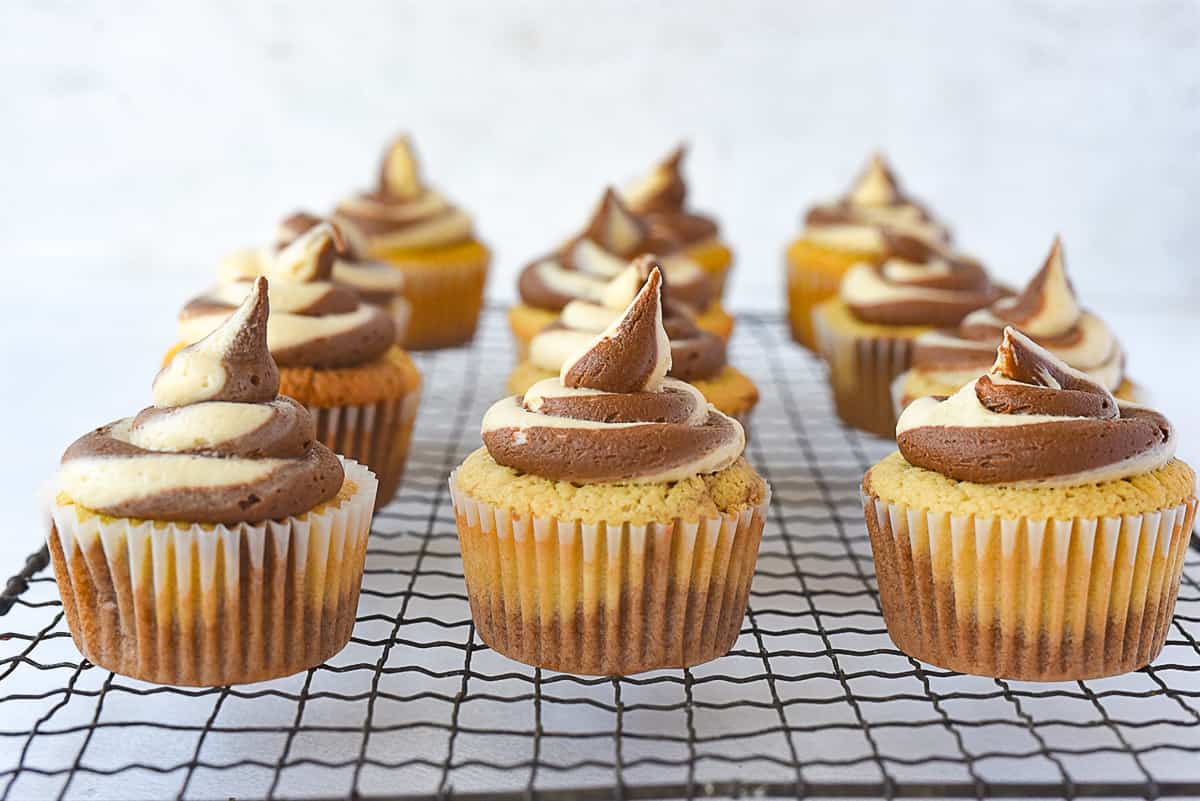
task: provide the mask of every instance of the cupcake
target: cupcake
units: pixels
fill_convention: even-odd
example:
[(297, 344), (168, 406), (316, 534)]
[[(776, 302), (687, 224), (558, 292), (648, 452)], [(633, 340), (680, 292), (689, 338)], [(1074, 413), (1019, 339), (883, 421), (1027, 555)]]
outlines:
[[(518, 280), (520, 303), (509, 310), (509, 321), (516, 341), (518, 361), (526, 359), (530, 342), (536, 334), (556, 321), (567, 304), (577, 299), (598, 303), (608, 282), (624, 270), (632, 258), (647, 253), (658, 253), (676, 249), (674, 241), (662, 232), (653, 230), (642, 218), (632, 213), (611, 187), (605, 193), (586, 229), (549, 256), (536, 260), (523, 269)], [(671, 284), (673, 300), (692, 308), (698, 326), (727, 340), (732, 331), (734, 319), (722, 308), (712, 280), (696, 262), (680, 255), (662, 259), (663, 269)]]
[[(404, 279), (401, 273), (388, 264), (369, 258), (362, 244), (350, 240), (352, 233), (338, 226), (341, 237), (335, 241), (335, 256), (330, 281), (352, 290), (366, 303), (380, 307), (392, 315), (397, 339), (402, 340), (410, 318), (411, 308), (404, 296)], [(229, 282), (250, 279), (263, 274), (278, 253), (325, 220), (306, 211), (297, 211), (285, 218), (278, 226), (274, 241), (265, 248), (245, 248), (231, 253), (219, 266), (218, 275), (221, 280)]]
[(208, 336), (178, 353), (153, 382), (153, 406), (84, 435), (67, 449), (56, 479), (48, 543), (68, 625), (75, 644), (88, 660), (107, 670), (151, 682), (178, 685), (223, 685), (277, 679), (317, 665), (345, 647), (354, 623), (377, 483), (369, 469), (339, 457), (315, 439), (315, 422), (303, 405), (280, 393), (279, 374), (269, 352), (267, 280), (260, 278), (252, 284), (249, 297)]
[(793, 339), (814, 351), (817, 347), (811, 316), (813, 308), (836, 295), (841, 279), (850, 268), (860, 263), (879, 264), (888, 254), (883, 232), (891, 231), (932, 243), (949, 245), (950, 232), (923, 207), (904, 193), (889, 166), (880, 154), (875, 154), (845, 196), (839, 200), (813, 207), (806, 215), (804, 231), (788, 248), (786, 253), (789, 318)]
[(887, 629), (900, 650), (923, 661), (963, 672), (1022, 680), (1076, 680), (1124, 673), (1147, 665), (1161, 650), (1170, 625), (1197, 503), (1194, 470), (1173, 457), (1176, 436), (1166, 418), (1147, 408), (1117, 400), (1106, 387), (1010, 327), (1005, 329), (992, 370), (946, 398), (923, 397), (906, 407), (897, 426), (898, 451), (870, 469), (863, 480), (864, 506)]
[[(637, 258), (605, 287), (599, 302), (573, 300), (564, 308), (561, 318), (533, 338), (528, 359), (518, 364), (508, 382), (509, 390), (519, 396), (536, 383), (558, 375), (564, 362), (619, 317), (659, 263), (654, 256), (646, 255)], [(713, 333), (701, 330), (695, 323), (691, 309), (668, 298), (664, 279), (660, 292), (663, 304), (663, 323), (670, 342), (672, 361), (670, 376), (689, 383), (720, 411), (746, 425), (750, 413), (758, 401), (758, 389), (748, 377), (727, 363), (725, 341)]]
[(352, 195), (337, 206), (334, 218), (348, 230), (350, 239), (362, 243), (366, 254), (395, 266), (404, 275), (404, 293), (412, 308), (408, 328), (399, 344), (410, 350), (450, 347), (467, 343), (473, 338), (483, 301), (490, 251), (474, 234), (471, 217), (423, 182), (413, 148), (406, 136), (390, 143), (381, 166), (377, 189)]
[(687, 207), (687, 187), (681, 168), (687, 152), (685, 145), (681, 144), (647, 174), (623, 190), (622, 197), (631, 211), (641, 217), (650, 229), (676, 244), (674, 250), (662, 251), (664, 255), (683, 255), (695, 262), (709, 274), (718, 297), (724, 294), (727, 275), (733, 260), (733, 252), (721, 239), (718, 225), (714, 218)]
[(1010, 325), (1032, 338), (1070, 366), (1085, 373), (1121, 399), (1137, 400), (1135, 387), (1124, 374), (1125, 357), (1122, 348), (1106, 324), (1092, 313), (1082, 309), (1067, 274), (1061, 241), (1056, 237), (1046, 261), (1019, 296), (1000, 298), (987, 307), (968, 314), (956, 329), (928, 332), (917, 337), (912, 343), (912, 367), (896, 379), (892, 390), (897, 410), (901, 410), (914, 399), (929, 395), (948, 395), (985, 373), (994, 360), (995, 349), (1002, 336), (1004, 327)]
[(692, 385), (667, 377), (672, 353), (662, 321), (660, 272), (656, 269), (623, 314), (563, 365), (560, 377), (538, 382), (522, 395), (500, 400), (485, 415), (481, 432), (485, 447), (470, 455), (449, 477), (472, 615), (480, 637), (497, 652), (534, 666), (579, 674), (624, 675), (660, 668), (692, 666), (721, 656), (731, 648), (741, 628), (769, 497), (769, 488), (742, 457), (745, 439), (739, 422), (713, 409)]
[[(421, 376), (408, 354), (395, 343), (394, 314), (362, 301), (354, 291), (335, 279), (334, 271), (344, 244), (336, 225), (325, 222), (308, 229), (280, 251), (258, 261), (259, 268), (270, 280), (274, 313), (268, 324), (267, 343), (279, 368), (282, 392), (303, 404), (315, 418), (318, 439), (334, 451), (368, 466), (379, 478), (378, 505), (383, 506), (395, 495), (404, 471), (421, 389)], [(203, 339), (233, 312), (252, 285), (249, 279), (226, 269), (216, 287), (189, 302), (179, 315), (179, 343), (167, 358), (180, 348)]]
[(887, 256), (878, 264), (863, 262), (852, 267), (842, 279), (838, 296), (822, 303), (813, 310), (812, 320), (820, 354), (827, 361), (835, 408), (840, 418), (850, 426), (881, 436), (891, 437), (896, 419), (892, 395), (892, 382), (910, 366), (913, 341), (919, 336), (938, 329), (956, 326), (968, 313), (993, 303), (1002, 293), (990, 281), (982, 266), (970, 257), (915, 237), (884, 231), (881, 236)]

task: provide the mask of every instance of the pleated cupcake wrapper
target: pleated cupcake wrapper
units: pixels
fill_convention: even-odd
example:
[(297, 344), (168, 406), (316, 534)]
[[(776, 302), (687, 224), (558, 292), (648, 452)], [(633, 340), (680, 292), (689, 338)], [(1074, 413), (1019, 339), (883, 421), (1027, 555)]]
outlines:
[(482, 306), (487, 273), (487, 260), (472, 263), (424, 265), (409, 263), (399, 265), (405, 277), (404, 295), (412, 306), (406, 332), (400, 344), (408, 350), (419, 350), (458, 346), (467, 343), (473, 338)]
[(54, 504), (49, 545), (68, 623), (75, 645), (92, 663), (116, 673), (161, 684), (207, 686), (260, 681), (289, 675), (319, 664), (346, 646), (354, 625), (376, 487), (374, 475), (364, 467), (345, 459), (346, 478), (357, 486), (355, 494), (337, 506), (283, 520), (252, 524), (200, 526), (81, 515), (77, 506)]
[(907, 404), (904, 399), (905, 393), (905, 385), (909, 375), (909, 371), (905, 370), (893, 379), (889, 389), (893, 412), (897, 420)]
[(966, 673), (1022, 680), (1074, 680), (1126, 673), (1149, 664), (1161, 651), (1170, 626), (1197, 504), (1194, 497), (1179, 505), (1144, 514), (1111, 517), (1046, 520), (944, 514), (887, 502), (873, 495), (864, 496), (864, 510), (871, 541), (882, 607), (889, 634), (902, 651), (925, 662)]
[(793, 339), (811, 350), (818, 350), (818, 344), (811, 312), (816, 306), (837, 295), (842, 275), (826, 269), (807, 268), (789, 262), (787, 271), (788, 279), (788, 297), (789, 309), (788, 316)]
[(336, 406), (327, 408), (308, 406), (317, 426), (317, 439), (338, 454), (368, 466), (377, 475), (379, 487), (375, 503), (378, 510), (393, 499), (403, 477), (420, 398), (420, 389), (416, 388), (397, 399), (373, 404)]
[(892, 390), (893, 380), (910, 367), (912, 346), (909, 339), (847, 335), (836, 330), (819, 313), (812, 316), (820, 352), (828, 364), (830, 384), (837, 413), (846, 424), (863, 431), (890, 438), (894, 437), (896, 420)]
[(767, 505), (696, 522), (672, 521), (639, 526), (615, 521), (592, 523), (520, 514), (473, 499), (456, 484), (457, 472), (449, 478), (473, 619), (480, 638), (496, 651), (529, 665), (577, 674), (628, 675), (653, 669), (687, 667), (727, 654), (741, 630)]

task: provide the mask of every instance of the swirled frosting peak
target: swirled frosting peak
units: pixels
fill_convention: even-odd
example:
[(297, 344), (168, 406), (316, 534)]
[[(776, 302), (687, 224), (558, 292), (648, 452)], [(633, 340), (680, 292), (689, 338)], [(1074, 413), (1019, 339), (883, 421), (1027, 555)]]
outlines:
[(260, 277), (254, 281), (251, 293), (237, 310), (220, 326), (198, 342), (183, 349), (160, 371), (153, 384), (153, 399), (155, 407), (171, 407), (212, 400), (252, 403), (272, 401), (279, 391), (279, 372), (267, 346), (269, 307), (267, 279)]
[(231, 524), (276, 519), (302, 513), (336, 496), (345, 477), (337, 456), (315, 440), (315, 424), (308, 410), (290, 398), (277, 395), (280, 378), (267, 346), (269, 302), (267, 280), (258, 277), (244, 303), (205, 339), (179, 352), (154, 381), (154, 405), (129, 418), (110, 423), (80, 438), (67, 449), (58, 475), (59, 488), (78, 504), (103, 514), (156, 520)]
[[(299, 235), (283, 249), (264, 259), (259, 270), (270, 279), (271, 303), (275, 310), (267, 325), (267, 338), (274, 361), (281, 366), (325, 367), (349, 367), (369, 362), (379, 357), (394, 344), (396, 333), (392, 316), (381, 308), (363, 303), (357, 293), (334, 280), (335, 260), (346, 245), (335, 223), (321, 222)], [(187, 303), (180, 316), (180, 337), (189, 344), (201, 340), (225, 320), (251, 289), (250, 280), (239, 278), (225, 282)]]
[[(518, 288), (523, 302), (536, 308), (559, 310), (575, 299), (599, 302), (608, 282), (624, 271), (632, 258), (643, 254), (669, 252), (677, 249), (677, 242), (669, 236), (657, 232), (640, 216), (632, 211), (610, 186), (605, 192), (584, 230), (564, 244), (556, 253), (533, 262), (523, 269), (518, 280)], [(715, 296), (715, 288), (701, 267), (686, 257), (673, 255), (660, 260), (664, 272), (668, 275), (675, 298), (695, 309), (705, 309)]]
[(993, 305), (991, 312), (996, 318), (1015, 326), (1032, 337), (1057, 336), (1076, 324), (1082, 313), (1072, 285), (1067, 276), (1061, 238), (1056, 236), (1047, 257), (1042, 266), (1020, 295), (999, 300)]
[(992, 370), (947, 398), (922, 397), (909, 405), (901, 415), (897, 427), (897, 444), (908, 462), (961, 481), (990, 484), (1075, 485), (1120, 479), (1154, 470), (1172, 460), (1176, 442), (1172, 427), (1162, 415), (1138, 405), (1118, 401), (1105, 386), (1073, 368), (1012, 327), (1005, 328)]
[(881, 154), (873, 153), (866, 167), (860, 174), (847, 194), (847, 200), (852, 204), (865, 207), (886, 207), (899, 205), (906, 200), (900, 188), (899, 182)]
[(643, 177), (625, 188), (623, 196), (631, 210), (640, 216), (656, 238), (673, 243), (673, 248), (659, 252), (670, 253), (716, 239), (720, 229), (712, 217), (687, 208), (687, 185), (682, 172), (682, 165), (687, 152), (686, 145), (681, 143)]
[(932, 216), (929, 211), (906, 194), (891, 167), (881, 154), (875, 153), (842, 199), (814, 206), (805, 217), (805, 238), (827, 247), (860, 252), (887, 252), (885, 233), (891, 232), (933, 243), (948, 244), (951, 240), (950, 231)]
[(661, 298), (662, 275), (658, 267), (653, 267), (648, 279), (624, 313), (583, 349), (566, 360), (561, 369), (560, 376), (563, 386), (574, 389), (591, 389), (612, 393), (628, 393), (653, 391), (659, 388), (671, 365), (670, 343), (663, 325)]
[(360, 192), (345, 199), (337, 206), (335, 218), (375, 250), (404, 250), (441, 247), (466, 242), (474, 236), (472, 222), (469, 215), (424, 183), (415, 150), (408, 136), (400, 136), (388, 145), (380, 166), (377, 187), (372, 191)]
[(687, 189), (681, 170), (682, 162), (686, 154), (686, 146), (680, 143), (669, 154), (652, 168), (650, 172), (624, 190), (623, 195), (630, 208), (640, 214), (670, 212), (677, 212), (683, 209), (686, 201)]
[(989, 306), (975, 311), (965, 317), (955, 330), (922, 333), (914, 342), (913, 369), (922, 374), (940, 377), (942, 382), (960, 386), (985, 371), (992, 360), (996, 344), (1002, 339), (1004, 326), (1011, 325), (1035, 340), (1069, 365), (1084, 372), (1110, 390), (1116, 390), (1123, 380), (1125, 354), (1107, 324), (1081, 307), (1067, 273), (1063, 246), (1060, 238), (1056, 237), (1042, 266), (1019, 295), (999, 298)]
[(380, 166), (379, 191), (383, 196), (404, 200), (412, 200), (419, 196), (424, 190), (418, 162), (410, 138), (406, 135), (400, 135), (388, 145)]
[(881, 264), (861, 263), (851, 268), (843, 278), (839, 291), (840, 296), (856, 317), (866, 322), (888, 325), (910, 325), (944, 327), (955, 325), (969, 313), (994, 301), (999, 294), (979, 262), (943, 246), (905, 235), (888, 232), (883, 235), (891, 255)]
[[(635, 259), (603, 288), (598, 301), (573, 300), (564, 307), (560, 319), (537, 334), (530, 343), (530, 360), (542, 369), (558, 372), (564, 362), (617, 320), (650, 278), (651, 273), (662, 267), (654, 255), (646, 254)], [(695, 323), (690, 309), (668, 297), (668, 280), (662, 275), (660, 287), (663, 326), (669, 337), (672, 359), (669, 375), (687, 382), (711, 378), (721, 372), (727, 362), (725, 341), (718, 336), (699, 328)]]
[(620, 318), (564, 364), (559, 378), (546, 379), (534, 385), (522, 397), (512, 396), (493, 405), (483, 419), (482, 436), (489, 453), (500, 464), (552, 480), (579, 483), (660, 483), (717, 472), (733, 464), (744, 450), (745, 436), (741, 424), (713, 409), (695, 387), (666, 376), (671, 357), (661, 311), (661, 275), (656, 268)]

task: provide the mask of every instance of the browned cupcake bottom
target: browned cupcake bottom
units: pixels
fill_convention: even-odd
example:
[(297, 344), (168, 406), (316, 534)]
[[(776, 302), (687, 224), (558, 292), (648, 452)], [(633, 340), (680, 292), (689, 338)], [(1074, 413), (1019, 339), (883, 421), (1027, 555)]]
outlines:
[(1161, 652), (1171, 623), (1196, 505), (1194, 498), (1180, 508), (1151, 514), (1092, 520), (1043, 521), (954, 518), (896, 507), (868, 496), (865, 508), (884, 616), (889, 634), (901, 651), (922, 661), (964, 673), (1019, 680), (1050, 681), (1087, 679), (1119, 674), (1145, 667)]
[(641, 527), (594, 525), (510, 518), (505, 511), (490, 509), (496, 523), (481, 523), (481, 516), (464, 510), (473, 502), (457, 497), (456, 513), (472, 616), (481, 639), (496, 651), (526, 664), (575, 674), (626, 675), (654, 669), (687, 667), (712, 660), (728, 652), (740, 632), (762, 531), (762, 510), (696, 524), (676, 523)]
[(94, 664), (120, 674), (161, 684), (211, 686), (280, 678), (318, 665), (347, 645), (354, 625), (370, 525), (375, 479), (365, 468), (347, 461), (348, 480), (337, 500), (295, 518), (233, 527), (172, 524), (102, 517), (67, 502), (56, 501), (48, 544), (68, 626), (78, 650)]
[(316, 423), (318, 440), (335, 452), (369, 466), (376, 473), (379, 483), (375, 504), (376, 509), (382, 508), (393, 499), (403, 478), (414, 428), (420, 395), (420, 384), (405, 396), (391, 401), (373, 404), (328, 408), (308, 407)]

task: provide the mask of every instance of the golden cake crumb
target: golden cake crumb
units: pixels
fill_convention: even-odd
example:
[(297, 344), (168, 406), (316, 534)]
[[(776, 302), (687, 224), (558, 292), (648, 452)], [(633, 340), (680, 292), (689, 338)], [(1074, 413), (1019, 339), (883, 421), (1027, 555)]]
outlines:
[(457, 486), (475, 500), (518, 511), (525, 510), (536, 516), (588, 522), (619, 521), (640, 524), (669, 521), (677, 518), (689, 521), (713, 517), (729, 512), (738, 512), (762, 503), (768, 495), (766, 483), (743, 458), (719, 473), (692, 477), (678, 482), (643, 484), (605, 484), (581, 485), (524, 474), (496, 463), (484, 447), (469, 455), (457, 472)]
[(937, 512), (965, 515), (989, 515), (1009, 518), (1054, 519), (1095, 518), (1144, 513), (1175, 506), (1195, 494), (1195, 474), (1191, 467), (1177, 459), (1154, 471), (1125, 479), (1065, 487), (1013, 487), (978, 484), (951, 479), (936, 472), (911, 465), (896, 451), (871, 468), (864, 477), (864, 490), (889, 502)]

